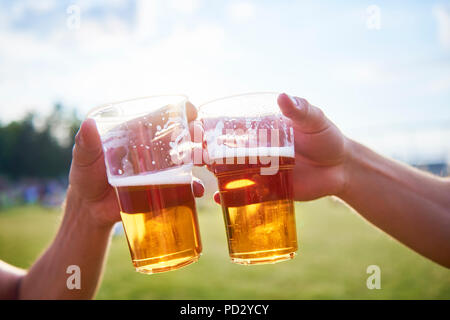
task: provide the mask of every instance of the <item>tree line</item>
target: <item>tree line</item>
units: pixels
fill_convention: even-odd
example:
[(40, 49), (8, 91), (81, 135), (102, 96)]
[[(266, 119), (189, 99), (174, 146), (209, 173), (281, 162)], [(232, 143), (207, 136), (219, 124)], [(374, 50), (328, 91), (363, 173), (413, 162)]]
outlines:
[(56, 104), (50, 114), (44, 118), (35, 113), (29, 113), (19, 120), (13, 121), (4, 125), (0, 123), (0, 176), (15, 181), (25, 178), (55, 178), (67, 176), (70, 166), (72, 150), (75, 135), (80, 125), (81, 121), (77, 116), (75, 110), (67, 110), (60, 104)]

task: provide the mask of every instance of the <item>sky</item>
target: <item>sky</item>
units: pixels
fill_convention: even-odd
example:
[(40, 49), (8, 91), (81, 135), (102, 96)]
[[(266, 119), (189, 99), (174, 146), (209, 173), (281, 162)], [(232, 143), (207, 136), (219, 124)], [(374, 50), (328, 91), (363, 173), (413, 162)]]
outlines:
[(79, 116), (84, 117), (89, 109), (103, 103), (136, 97), (167, 93), (184, 93), (197, 105), (212, 99), (238, 93), (266, 91), (284, 92), (303, 97), (323, 109), (329, 118), (338, 125), (345, 134), (368, 145), (378, 151), (408, 162), (450, 161), (450, 1), (346, 1), (242, 0), (218, 1), (196, 0), (70, 0), (0, 0), (0, 122), (4, 123), (19, 118), (31, 109), (40, 114), (49, 113), (56, 101), (77, 109)]

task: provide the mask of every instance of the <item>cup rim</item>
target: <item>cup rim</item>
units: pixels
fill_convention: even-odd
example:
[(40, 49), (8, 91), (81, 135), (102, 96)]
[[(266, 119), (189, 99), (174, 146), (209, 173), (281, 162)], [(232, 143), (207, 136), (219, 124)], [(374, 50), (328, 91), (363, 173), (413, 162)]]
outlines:
[(165, 97), (177, 97), (184, 98), (178, 102), (182, 102), (181, 101), (187, 102), (189, 98), (188, 97), (187, 95), (183, 94), (159, 94), (157, 95), (143, 96), (139, 97), (122, 100), (113, 101), (113, 102), (104, 103), (95, 107), (94, 107), (87, 112), (86, 118), (91, 118), (93, 114), (105, 108), (120, 104), (139, 100), (143, 100), (147, 99)]

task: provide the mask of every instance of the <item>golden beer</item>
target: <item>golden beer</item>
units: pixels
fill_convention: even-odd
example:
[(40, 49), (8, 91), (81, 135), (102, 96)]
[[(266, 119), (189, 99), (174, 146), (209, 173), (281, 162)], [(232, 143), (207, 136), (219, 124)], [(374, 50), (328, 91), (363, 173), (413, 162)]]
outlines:
[(293, 168), (295, 164), (294, 134), (291, 120), (282, 114), (277, 104), (278, 93), (250, 93), (217, 99), (199, 106), (199, 116), (203, 129), (202, 145), (205, 150), (205, 161), (209, 169), (216, 175), (227, 235), (230, 258), (233, 263), (249, 265), (271, 263), (292, 259), (298, 247), (297, 240), (293, 196)]
[(249, 157), (245, 157), (245, 164), (226, 164), (228, 159), (222, 159), (221, 164), (212, 164), (211, 168), (218, 180), (218, 184), (228, 239), (228, 244), (230, 256), (233, 262), (243, 264), (273, 263), (293, 258), (297, 249), (297, 241), (292, 190), (292, 170), (294, 163), (294, 157), (279, 157), (279, 171), (274, 175), (261, 175), (261, 164), (249, 164)]
[(125, 230), (132, 261), (137, 271), (145, 273), (154, 273), (172, 270), (189, 264), (198, 260), (202, 249), (196, 212), (196, 208), (190, 184), (181, 184), (177, 185), (152, 185), (115, 187), (120, 206), (123, 225)]
[(148, 274), (174, 270), (192, 263), (198, 260), (202, 250), (195, 202), (192, 187), (192, 160), (187, 153), (190, 141), (186, 112), (187, 99), (183, 96), (154, 96), (109, 104), (95, 109), (88, 115), (95, 120), (101, 137), (109, 183), (114, 187), (120, 207), (120, 212), (132, 261), (136, 271)]

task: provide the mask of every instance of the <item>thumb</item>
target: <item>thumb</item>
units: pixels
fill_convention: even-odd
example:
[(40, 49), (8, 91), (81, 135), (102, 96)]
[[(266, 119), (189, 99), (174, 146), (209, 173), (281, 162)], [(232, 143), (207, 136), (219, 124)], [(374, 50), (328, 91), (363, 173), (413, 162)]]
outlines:
[(325, 116), (322, 110), (312, 105), (305, 99), (299, 97), (295, 97), (287, 95), (286, 93), (283, 93), (278, 96), (278, 103), (281, 110), (284, 115), (292, 120), (298, 130), (304, 133), (310, 134), (311, 133), (316, 133), (326, 129), (329, 125)]
[(216, 193), (215, 191), (213, 198), (216, 203), (220, 205), (221, 203), (220, 197), (220, 193), (217, 191)]
[(195, 177), (193, 177), (193, 192), (195, 197), (202, 197), (204, 193), (205, 189), (205, 188), (201, 180)]
[(87, 119), (82, 124), (75, 138), (75, 145), (73, 149), (73, 156), (69, 179), (71, 185), (78, 189), (83, 197), (91, 200), (98, 199), (105, 194), (105, 192), (109, 187), (107, 180), (106, 171), (100, 137), (97, 131), (96, 125), (94, 119)]
[(89, 166), (93, 164), (102, 157), (102, 149), (100, 137), (97, 130), (95, 122), (93, 119), (87, 119), (82, 123), (78, 132), (75, 138), (75, 145), (73, 151), (73, 164), (80, 167), (84, 167)]

